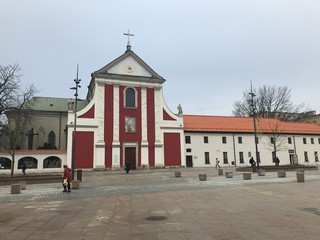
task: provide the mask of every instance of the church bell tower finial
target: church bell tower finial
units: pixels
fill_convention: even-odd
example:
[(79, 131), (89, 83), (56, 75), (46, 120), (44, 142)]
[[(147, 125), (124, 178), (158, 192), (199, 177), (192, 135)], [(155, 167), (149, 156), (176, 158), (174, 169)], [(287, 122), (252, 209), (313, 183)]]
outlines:
[(128, 33), (124, 33), (124, 35), (128, 36), (127, 51), (130, 51), (131, 50), (130, 37), (130, 36), (134, 36), (134, 34), (132, 34), (131, 35), (130, 30), (128, 30)]

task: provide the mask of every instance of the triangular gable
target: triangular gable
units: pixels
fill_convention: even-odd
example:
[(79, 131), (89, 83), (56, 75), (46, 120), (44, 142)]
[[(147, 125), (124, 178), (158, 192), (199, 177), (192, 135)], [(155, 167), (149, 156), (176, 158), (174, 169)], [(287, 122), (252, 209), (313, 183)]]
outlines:
[(132, 51), (128, 49), (125, 53), (116, 59), (99, 70), (93, 73), (93, 75), (106, 74), (111, 74), (128, 75), (145, 77), (161, 79), (163, 80), (163, 78), (159, 75), (152, 69), (139, 57)]

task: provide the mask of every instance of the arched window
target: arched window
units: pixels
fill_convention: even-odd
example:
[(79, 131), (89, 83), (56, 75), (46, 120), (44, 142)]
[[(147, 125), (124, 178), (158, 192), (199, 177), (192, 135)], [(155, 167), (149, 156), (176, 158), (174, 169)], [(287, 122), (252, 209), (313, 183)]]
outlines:
[(125, 107), (136, 107), (136, 97), (135, 90), (132, 88), (127, 88), (125, 91)]
[(51, 149), (55, 149), (56, 147), (55, 140), (56, 142), (56, 137), (54, 132), (52, 130), (48, 135), (48, 148)]
[(44, 159), (43, 168), (61, 168), (61, 159), (55, 156), (51, 156)]
[(21, 169), (23, 164), (25, 164), (27, 168), (30, 168), (37, 169), (37, 165), (38, 163), (37, 159), (36, 159), (33, 157), (25, 157), (21, 158), (18, 162), (18, 169)]
[(0, 170), (3, 169), (11, 169), (11, 160), (8, 158), (4, 157), (0, 157)]

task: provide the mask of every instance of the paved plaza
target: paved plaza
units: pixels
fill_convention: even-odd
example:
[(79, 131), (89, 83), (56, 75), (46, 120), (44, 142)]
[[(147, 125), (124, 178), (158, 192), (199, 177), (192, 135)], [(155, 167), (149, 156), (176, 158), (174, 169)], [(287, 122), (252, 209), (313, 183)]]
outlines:
[[(73, 189), (71, 193), (63, 193), (61, 185), (57, 183), (47, 184), (30, 184), (19, 194), (10, 194), (10, 186), (0, 186), (0, 239), (4, 240), (9, 239), (77, 239), (136, 240), (140, 239), (147, 240), (157, 239), (162, 240), (198, 239), (209, 240), (320, 240), (320, 171), (305, 171), (305, 182), (297, 183), (295, 172), (287, 172), (286, 178), (279, 178), (275, 172), (267, 172), (265, 176), (258, 176), (255, 172), (250, 180), (243, 180), (242, 173), (236, 172), (234, 168), (227, 169), (234, 172), (234, 178), (220, 177), (215, 169), (189, 168), (191, 169), (179, 169), (182, 174), (181, 178), (175, 178), (175, 169), (141, 170), (131, 171), (128, 175), (123, 171), (112, 172), (108, 171), (83, 172), (83, 180), (80, 185), (80, 189)], [(208, 177), (207, 181), (199, 181), (198, 173), (206, 173)]]

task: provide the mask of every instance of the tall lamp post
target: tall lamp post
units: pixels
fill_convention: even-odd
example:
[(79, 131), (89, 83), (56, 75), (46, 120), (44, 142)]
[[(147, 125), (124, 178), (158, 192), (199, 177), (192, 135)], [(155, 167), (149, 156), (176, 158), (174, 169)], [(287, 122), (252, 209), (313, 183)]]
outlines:
[(256, 116), (254, 104), (254, 97), (256, 96), (253, 92), (252, 87), (252, 83), (251, 86), (251, 92), (248, 94), (251, 95), (251, 103), (253, 119), (254, 129), (254, 138), (256, 154), (257, 165), (257, 169), (259, 169), (259, 164), (260, 158), (258, 150), (257, 136), (256, 123)]
[(75, 98), (74, 109), (74, 128), (72, 136), (72, 158), (71, 165), (72, 175), (72, 179), (74, 180), (75, 161), (76, 149), (76, 129), (77, 111), (77, 107), (78, 93), (78, 89), (81, 87), (80, 84), (81, 79), (78, 78), (78, 74), (79, 64), (77, 64), (77, 76), (75, 80), (74, 78), (75, 86), (70, 88), (71, 90), (75, 90), (75, 95), (74, 93)]

